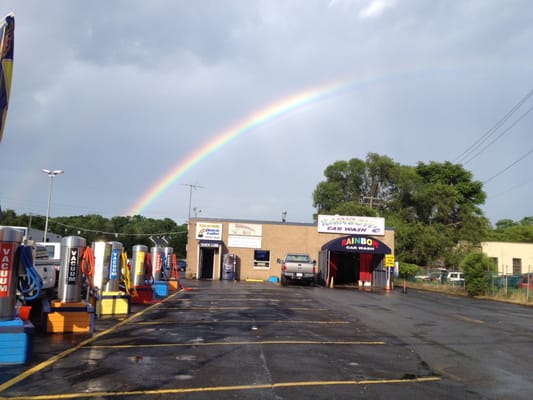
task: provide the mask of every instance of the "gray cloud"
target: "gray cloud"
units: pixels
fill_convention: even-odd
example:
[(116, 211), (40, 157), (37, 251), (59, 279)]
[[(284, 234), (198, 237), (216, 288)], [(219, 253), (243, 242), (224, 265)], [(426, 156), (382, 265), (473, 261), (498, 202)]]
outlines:
[[(0, 15), (14, 10), (16, 20), (14, 80), (6, 131), (0, 147), (0, 179), (2, 208), (44, 214), (49, 183), (40, 168), (65, 169), (54, 187), (53, 214), (70, 215), (92, 212), (110, 216), (124, 213), (155, 183), (191, 155), (253, 113), (307, 89), (330, 83), (352, 82), (343, 91), (263, 125), (227, 143), (191, 168), (142, 212), (147, 216), (170, 217), (182, 222), (187, 218), (189, 194), (186, 184), (195, 183), (205, 187), (193, 193), (193, 201), (206, 217), (276, 219), (285, 208), (291, 221), (311, 221), (313, 211), (311, 195), (326, 166), (339, 159), (364, 158), (369, 151), (384, 154), (403, 164), (452, 160), (503, 116), (530, 88), (532, 80), (530, 43), (533, 35), (529, 2), (525, 1), (324, 1), (171, 1), (21, 2), (10, 0), (0, 3)], [(532, 182), (524, 183), (528, 158), (487, 185), (488, 199), (484, 210), (493, 221), (503, 218), (519, 219), (532, 213), (527, 199), (533, 195)], [(478, 180), (485, 180), (532, 148), (530, 115), (468, 166)]]

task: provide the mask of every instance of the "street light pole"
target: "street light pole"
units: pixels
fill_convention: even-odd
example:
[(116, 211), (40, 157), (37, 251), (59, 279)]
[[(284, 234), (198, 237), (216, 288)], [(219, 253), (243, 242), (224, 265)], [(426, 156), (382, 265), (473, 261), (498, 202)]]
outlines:
[(42, 172), (46, 173), (50, 178), (49, 190), (48, 201), (47, 212), (45, 222), (45, 226), (43, 238), (43, 242), (46, 242), (47, 239), (48, 223), (50, 212), (53, 183), (53, 178), (57, 175), (63, 174), (65, 172), (62, 170), (53, 170), (53, 171), (46, 169), (42, 169)]
[(184, 186), (188, 186), (189, 188), (189, 196), (188, 215), (188, 219), (187, 223), (190, 223), (191, 215), (191, 211), (192, 195), (192, 191), (193, 187), (195, 189), (203, 188), (203, 186), (196, 185), (192, 184), (181, 184)]

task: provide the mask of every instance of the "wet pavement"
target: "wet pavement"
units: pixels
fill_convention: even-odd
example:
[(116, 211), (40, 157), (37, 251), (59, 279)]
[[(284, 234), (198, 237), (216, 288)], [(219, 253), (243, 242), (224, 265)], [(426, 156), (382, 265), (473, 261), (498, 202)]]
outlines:
[(373, 399), (450, 398), (479, 398), (433, 372), (419, 356), (393, 335), (379, 333), (370, 329), (361, 321), (356, 312), (343, 311), (316, 295), (332, 289), (292, 285), (284, 288), (276, 284), (221, 281), (182, 281), (186, 289), (172, 293), (160, 302), (148, 305), (133, 305), (129, 316), (96, 318), (93, 334), (36, 334), (33, 360), (28, 365), (0, 366), (0, 399), (63, 399), (67, 398), (110, 399), (128, 398), (143, 399), (330, 399), (369, 398)]

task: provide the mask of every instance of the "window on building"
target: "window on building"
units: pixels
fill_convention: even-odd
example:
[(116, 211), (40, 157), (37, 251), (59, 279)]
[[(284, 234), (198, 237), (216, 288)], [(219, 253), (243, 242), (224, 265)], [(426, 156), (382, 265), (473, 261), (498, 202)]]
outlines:
[(254, 267), (263, 268), (269, 268), (270, 266), (270, 251), (268, 250), (255, 250), (254, 253)]
[(513, 258), (512, 260), (513, 266), (513, 275), (520, 275), (522, 270), (521, 259), (517, 258)]

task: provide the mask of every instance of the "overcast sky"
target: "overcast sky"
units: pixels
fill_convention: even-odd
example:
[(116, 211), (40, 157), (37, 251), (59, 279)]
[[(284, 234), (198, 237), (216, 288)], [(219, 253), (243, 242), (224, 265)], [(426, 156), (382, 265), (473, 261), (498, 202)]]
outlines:
[[(484, 186), (488, 198), (482, 210), (493, 223), (501, 219), (519, 220), (533, 214), (533, 112), (526, 114), (533, 106), (533, 28), (533, 2), (527, 0), (282, 0), (143, 1), (1, 0), (0, 16), (15, 13), (14, 75), (5, 131), (0, 147), (0, 205), (20, 213), (46, 214), (50, 180), (40, 168), (65, 170), (53, 183), (51, 217), (94, 214), (110, 217), (124, 215), (163, 178), (193, 155), (252, 116), (309, 90), (333, 85), (339, 89), (292, 108), (276, 119), (267, 112), (263, 122), (217, 147), (209, 156), (201, 157), (141, 211), (142, 216), (186, 222), (191, 207), (199, 217), (280, 221), (284, 209), (289, 222), (312, 222), (312, 194), (326, 167), (337, 160), (364, 159), (369, 152), (388, 156), (404, 166), (433, 161), (461, 162)], [(465, 157), (464, 152), (486, 134), (484, 143)], [(496, 124), (516, 106), (515, 110), (501, 127)]]

